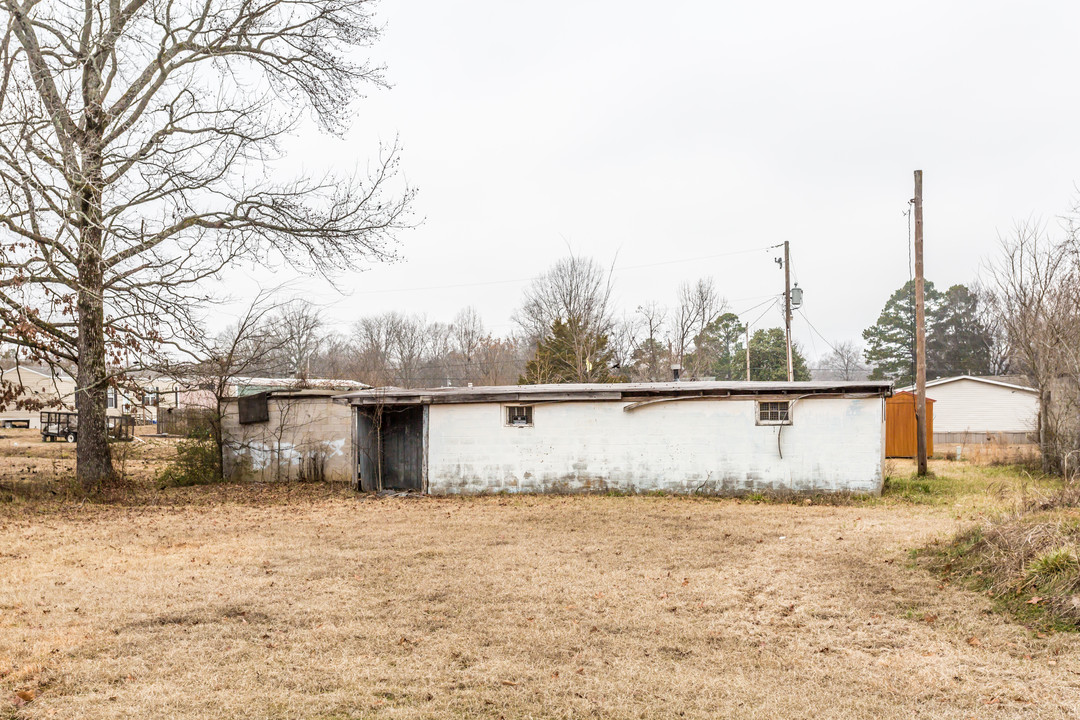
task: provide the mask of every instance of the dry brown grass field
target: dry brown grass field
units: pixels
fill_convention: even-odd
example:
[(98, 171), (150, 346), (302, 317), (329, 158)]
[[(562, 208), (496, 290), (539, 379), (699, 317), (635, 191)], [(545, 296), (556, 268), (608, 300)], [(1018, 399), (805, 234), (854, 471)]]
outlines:
[(662, 497), (536, 496), (461, 499), (364, 497), (322, 486), (212, 486), (147, 492), (138, 502), (105, 505), (68, 500), (0, 503), (0, 718), (652, 718), (685, 717), (784, 718), (1068, 718), (1080, 716), (1080, 643), (1074, 633), (1036, 633), (993, 611), (989, 599), (949, 584), (911, 561), (910, 550), (942, 541), (1016, 495), (1032, 491), (1020, 474), (939, 461), (933, 467), (952, 481), (899, 481), (886, 499), (833, 505)]

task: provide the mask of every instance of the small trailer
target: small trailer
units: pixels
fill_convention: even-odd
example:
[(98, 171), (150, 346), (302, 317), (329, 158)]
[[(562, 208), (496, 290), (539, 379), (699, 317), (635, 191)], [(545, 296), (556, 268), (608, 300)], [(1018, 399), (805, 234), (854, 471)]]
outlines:
[[(76, 412), (60, 411), (44, 411), (40, 415), (42, 441), (54, 441), (61, 439), (69, 443), (77, 442), (78, 432), (78, 416)], [(119, 416), (110, 416), (106, 417), (108, 436), (110, 440), (132, 440), (134, 433), (134, 418), (128, 414)]]

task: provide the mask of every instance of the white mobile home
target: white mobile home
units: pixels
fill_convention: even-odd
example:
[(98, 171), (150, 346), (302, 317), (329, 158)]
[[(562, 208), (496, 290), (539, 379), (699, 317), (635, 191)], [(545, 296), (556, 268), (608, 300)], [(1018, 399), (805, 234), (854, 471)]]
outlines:
[(927, 394), (934, 398), (934, 443), (941, 445), (956, 443), (981, 443), (993, 441), (1012, 443), (1029, 443), (1035, 441), (1039, 406), (1037, 389), (1022, 384), (1018, 379), (974, 376), (955, 376), (926, 382)]
[(0, 394), (6, 395), (10, 394), (12, 399), (5, 403), (0, 403), (0, 427), (22, 426), (36, 429), (40, 427), (40, 410), (74, 411), (75, 380), (66, 372), (39, 365), (16, 364), (7, 360), (0, 364)]
[(679, 493), (738, 494), (765, 490), (808, 492), (851, 491), (877, 494), (882, 489), (884, 453), (884, 400), (891, 392), (890, 382), (698, 382), (547, 385), (423, 389), (376, 388), (340, 396), (335, 400), (353, 406), (353, 442), (357, 484), (362, 490), (406, 489), (441, 495), (501, 492), (665, 491)]

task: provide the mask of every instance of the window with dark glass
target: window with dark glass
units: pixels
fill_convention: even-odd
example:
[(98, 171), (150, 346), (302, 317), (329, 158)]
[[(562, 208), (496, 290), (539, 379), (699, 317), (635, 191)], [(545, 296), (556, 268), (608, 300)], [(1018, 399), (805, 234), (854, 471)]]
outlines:
[(533, 407), (526, 405), (506, 406), (507, 416), (507, 425), (521, 427), (531, 426), (533, 423)]

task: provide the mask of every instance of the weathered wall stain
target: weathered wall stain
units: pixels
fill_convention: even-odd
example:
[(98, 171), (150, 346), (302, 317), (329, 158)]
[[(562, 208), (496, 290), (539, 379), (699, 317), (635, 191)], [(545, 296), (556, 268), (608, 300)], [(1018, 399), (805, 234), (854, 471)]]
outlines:
[(713, 400), (660, 404), (626, 413), (621, 402), (572, 402), (534, 406), (534, 427), (510, 429), (503, 424), (503, 407), (494, 403), (431, 406), (428, 491), (434, 494), (509, 492), (650, 492), (736, 494), (766, 490), (808, 492), (850, 491), (876, 493), (881, 490), (883, 441), (881, 398), (805, 398), (793, 407), (793, 423), (782, 430), (783, 458), (777, 448), (777, 427), (756, 425), (754, 400)]

